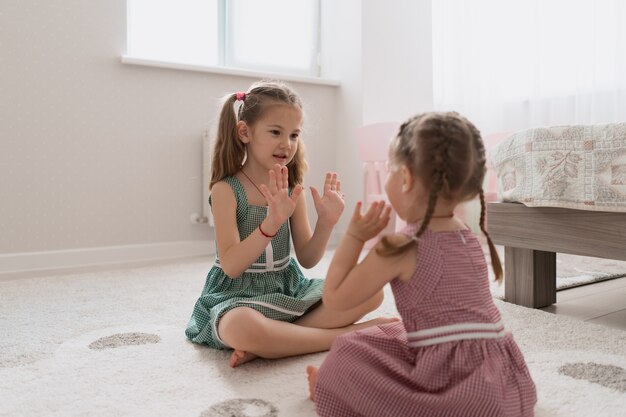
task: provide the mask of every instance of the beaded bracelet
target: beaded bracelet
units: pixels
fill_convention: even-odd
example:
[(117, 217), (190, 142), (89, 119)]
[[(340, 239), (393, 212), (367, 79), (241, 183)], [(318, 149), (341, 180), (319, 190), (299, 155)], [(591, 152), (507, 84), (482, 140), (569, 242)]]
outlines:
[(261, 227), (261, 225), (260, 223), (258, 228), (260, 232), (263, 236), (267, 238), (271, 238), (275, 237), (278, 233), (278, 231), (273, 235), (269, 235), (264, 232)]

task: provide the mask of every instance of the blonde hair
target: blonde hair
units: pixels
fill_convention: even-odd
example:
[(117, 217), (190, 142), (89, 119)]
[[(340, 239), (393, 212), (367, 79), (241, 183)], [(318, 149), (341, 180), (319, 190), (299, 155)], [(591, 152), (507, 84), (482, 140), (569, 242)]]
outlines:
[(416, 233), (415, 238), (401, 245), (394, 245), (386, 236), (382, 240), (382, 247), (378, 249), (378, 253), (384, 256), (399, 254), (418, 244), (420, 238), (427, 228), (432, 217), (438, 198), (443, 198), (456, 202), (463, 202), (479, 196), (481, 207), (479, 225), (487, 240), (496, 281), (502, 282), (502, 267), (498, 254), (485, 226), (485, 218), (486, 208), (482, 186), (486, 170), (485, 148), (479, 131), (470, 121), (455, 112), (436, 113), (432, 112), (417, 115), (404, 122), (390, 145), (390, 155), (393, 162), (406, 166), (412, 173), (429, 191), (428, 205), (420, 226)]
[[(239, 140), (237, 130), (237, 121), (244, 121), (247, 125), (252, 126), (262, 117), (267, 108), (273, 105), (290, 105), (302, 111), (302, 103), (300, 98), (294, 90), (285, 84), (275, 81), (261, 81), (253, 84), (247, 92), (236, 115), (234, 105), (238, 98), (238, 93), (233, 93), (226, 96), (221, 111), (218, 124), (217, 136), (213, 150), (211, 179), (209, 186), (209, 190), (218, 182), (224, 178), (235, 174), (240, 170), (246, 155), (246, 148), (244, 143)], [(292, 160), (287, 164), (289, 183), (290, 187), (302, 183), (307, 166), (304, 156), (303, 142), (299, 139), (298, 148)]]

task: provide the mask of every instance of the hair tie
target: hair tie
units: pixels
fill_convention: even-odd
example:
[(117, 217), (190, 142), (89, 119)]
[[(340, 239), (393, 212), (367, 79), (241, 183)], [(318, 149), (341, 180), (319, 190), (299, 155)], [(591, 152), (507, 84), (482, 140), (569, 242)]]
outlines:
[(236, 93), (235, 93), (237, 102), (238, 101), (245, 101), (246, 95), (246, 93), (244, 92), (238, 92)]

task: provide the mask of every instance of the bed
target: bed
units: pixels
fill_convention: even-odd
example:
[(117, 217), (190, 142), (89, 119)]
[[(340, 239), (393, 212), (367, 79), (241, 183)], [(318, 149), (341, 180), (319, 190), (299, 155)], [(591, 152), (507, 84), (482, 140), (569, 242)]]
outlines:
[(533, 308), (545, 307), (556, 302), (556, 253), (563, 253), (621, 260), (626, 260), (626, 122), (613, 124), (565, 126), (531, 129), (514, 133), (494, 148), (490, 158), (497, 176), (498, 202), (488, 203), (488, 228), (494, 243), (505, 246), (505, 301)]

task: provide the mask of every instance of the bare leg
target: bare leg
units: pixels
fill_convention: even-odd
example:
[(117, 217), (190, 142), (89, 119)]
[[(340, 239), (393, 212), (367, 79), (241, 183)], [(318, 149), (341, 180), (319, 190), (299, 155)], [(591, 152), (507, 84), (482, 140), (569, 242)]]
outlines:
[(328, 350), (336, 337), (345, 333), (374, 325), (387, 323), (397, 320), (381, 318), (338, 328), (327, 329), (310, 327), (269, 319), (256, 310), (245, 307), (238, 307), (225, 314), (220, 321), (218, 329), (220, 336), (225, 342), (236, 350), (230, 362), (232, 366), (237, 366), (254, 358), (251, 354), (265, 358), (279, 358)]
[(310, 365), (306, 368), (307, 373), (307, 377), (309, 386), (310, 399), (314, 401), (314, 393), (315, 385), (317, 377), (318, 368), (314, 366)]
[[(354, 308), (349, 310), (339, 312), (327, 309), (325, 305), (321, 304), (316, 308), (297, 320), (294, 324), (307, 327), (312, 327), (322, 329), (342, 328), (358, 321), (366, 314), (380, 306), (384, 297), (382, 290), (377, 293), (369, 300)], [(229, 360), (230, 367), (235, 367), (255, 359), (259, 355), (243, 350), (235, 349)], [(394, 321), (398, 319), (391, 319), (383, 322)]]
[(343, 327), (355, 323), (368, 313), (376, 309), (382, 304), (384, 296), (382, 289), (368, 300), (353, 309), (342, 311), (337, 311), (329, 309), (322, 303), (316, 308), (297, 320), (295, 324), (307, 327), (312, 327), (325, 329), (329, 329)]

